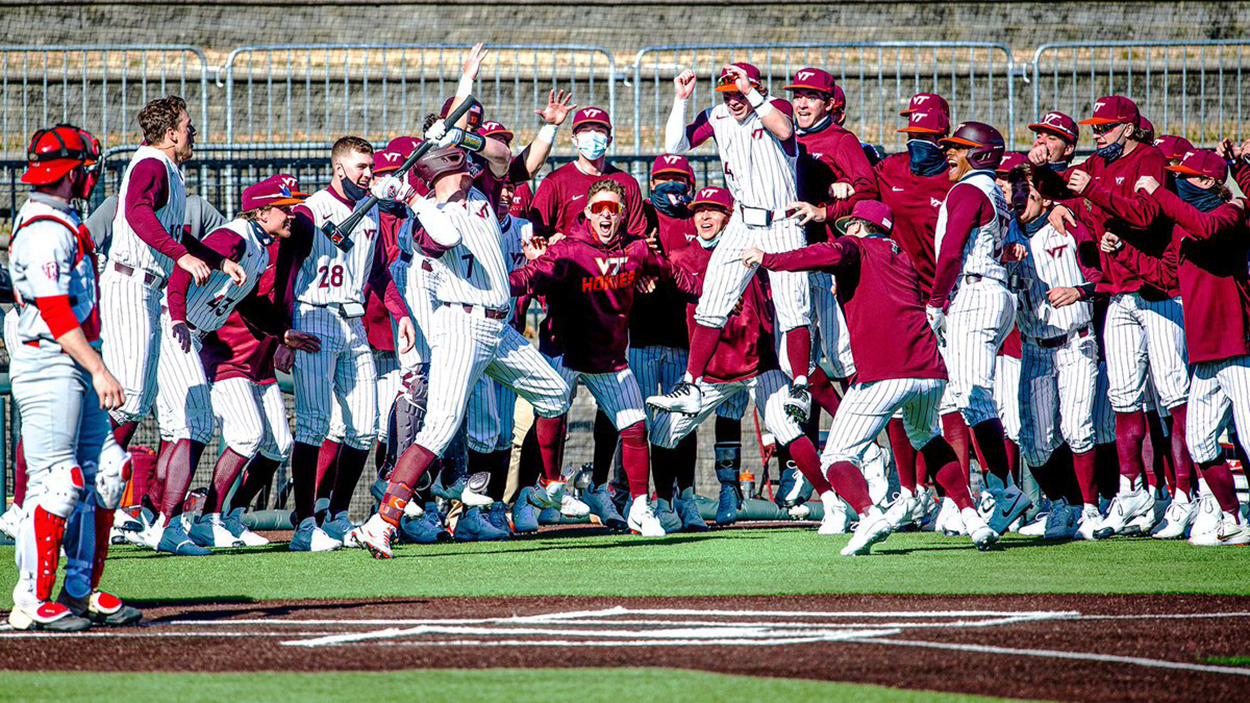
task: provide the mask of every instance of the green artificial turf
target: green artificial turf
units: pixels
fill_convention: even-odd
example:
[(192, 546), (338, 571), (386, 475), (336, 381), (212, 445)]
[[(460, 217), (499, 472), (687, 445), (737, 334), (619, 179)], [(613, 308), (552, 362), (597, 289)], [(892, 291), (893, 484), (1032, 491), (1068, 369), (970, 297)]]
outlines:
[(370, 700), (437, 701), (494, 700), (514, 702), (565, 700), (614, 703), (624, 700), (705, 701), (755, 701), (764, 700), (811, 701), (851, 700), (860, 701), (934, 701), (987, 700), (949, 694), (901, 690), (869, 685), (726, 675), (694, 671), (648, 668), (617, 668), (613, 669), (568, 669), (414, 670), (383, 673), (338, 672), (309, 674), (285, 673), (214, 674), (190, 673), (144, 673), (0, 672), (0, 697), (31, 701), (96, 701), (101, 699), (204, 701), (256, 700), (275, 701), (351, 700), (355, 690)]
[[(317, 554), (289, 552), (283, 543), (256, 550), (231, 550), (200, 558), (167, 556), (130, 547), (115, 547), (108, 560), (104, 587), (131, 600), (189, 602), (217, 599), (355, 599), (385, 597), (546, 596), (711, 596), (856, 593), (901, 594), (1128, 593), (1250, 594), (1250, 552), (1237, 547), (1197, 548), (1182, 542), (1135, 538), (1100, 542), (1048, 543), (1016, 536), (1005, 537), (998, 551), (978, 553), (966, 538), (947, 538), (928, 533), (896, 533), (867, 557), (845, 558), (837, 554), (849, 537), (821, 537), (811, 528), (739, 529), (657, 539), (614, 535), (530, 537), (506, 542), (397, 547), (394, 561), (374, 561), (363, 549)], [(15, 573), (11, 548), (0, 548), (0, 584), (13, 584)], [(12, 604), (9, 587), (0, 588), (0, 608)]]
[(1203, 659), (1202, 663), (1217, 665), (1245, 667), (1250, 667), (1250, 657), (1244, 656), (1235, 656), (1233, 657), (1216, 657)]

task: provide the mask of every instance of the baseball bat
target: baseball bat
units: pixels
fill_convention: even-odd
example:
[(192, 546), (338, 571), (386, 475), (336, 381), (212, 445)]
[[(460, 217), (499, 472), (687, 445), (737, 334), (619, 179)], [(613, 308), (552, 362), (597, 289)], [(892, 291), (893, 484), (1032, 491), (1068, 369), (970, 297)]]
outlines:
[[(338, 225), (327, 221), (320, 230), (342, 251), (349, 251), (353, 244), (349, 234), (372, 208), (381, 200), (371, 193), (364, 201), (356, 206), (352, 214)], [(419, 159), (433, 147), (433, 143), (426, 139), (392, 175), (402, 180)], [(479, 102), (471, 94), (444, 120), (449, 129)]]

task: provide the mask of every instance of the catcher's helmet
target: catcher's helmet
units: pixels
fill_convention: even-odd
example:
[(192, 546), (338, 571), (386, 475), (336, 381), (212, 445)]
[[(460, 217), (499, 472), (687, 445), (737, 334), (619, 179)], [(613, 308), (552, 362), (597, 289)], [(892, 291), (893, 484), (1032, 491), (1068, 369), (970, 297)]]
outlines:
[(1005, 142), (1000, 132), (992, 126), (984, 123), (971, 121), (959, 124), (951, 135), (938, 140), (940, 144), (954, 148), (969, 148), (967, 156), (969, 164), (978, 169), (997, 169), (1005, 151)]
[(77, 166), (94, 164), (98, 160), (98, 143), (92, 144), (97, 148), (94, 152), (84, 141), (84, 133), (79, 128), (66, 124), (61, 124), (49, 129), (42, 129), (35, 132), (27, 149), (27, 168), (21, 177), (22, 182), (34, 185), (48, 185), (56, 182)]

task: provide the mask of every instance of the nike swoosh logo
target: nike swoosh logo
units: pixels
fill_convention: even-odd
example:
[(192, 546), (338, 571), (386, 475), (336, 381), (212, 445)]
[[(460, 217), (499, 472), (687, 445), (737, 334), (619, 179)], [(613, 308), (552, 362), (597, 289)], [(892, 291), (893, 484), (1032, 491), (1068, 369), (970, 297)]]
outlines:
[(727, 115), (717, 115), (713, 118), (716, 119), (724, 119), (728, 117)]
[(576, 200), (586, 197), (583, 195), (575, 195), (570, 198), (570, 200)]
[(1011, 506), (1001, 510), (1001, 514), (1004, 518), (1009, 516), (1018, 504), (1022, 496), (1017, 495), (1014, 500)]
[(896, 186), (891, 189), (895, 192), (903, 192), (904, 190), (903, 188), (897, 187)]

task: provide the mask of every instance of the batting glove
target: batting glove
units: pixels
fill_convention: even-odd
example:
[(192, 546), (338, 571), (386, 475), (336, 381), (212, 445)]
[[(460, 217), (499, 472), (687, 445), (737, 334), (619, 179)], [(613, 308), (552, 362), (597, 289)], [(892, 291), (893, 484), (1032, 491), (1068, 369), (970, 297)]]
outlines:
[(445, 121), (442, 119), (438, 119), (425, 131), (423, 136), (425, 140), (436, 142), (446, 134), (447, 128)]
[(940, 346), (945, 346), (945, 332), (946, 320), (944, 311), (940, 308), (927, 305), (925, 310), (927, 320), (931, 329), (935, 335)]
[(407, 182), (392, 175), (378, 177), (371, 186), (371, 193), (380, 200), (407, 202), (416, 191)]
[(437, 148), (444, 148), (454, 146), (458, 146), (466, 139), (466, 135), (465, 131), (457, 127), (451, 127), (439, 138), (434, 141)]

